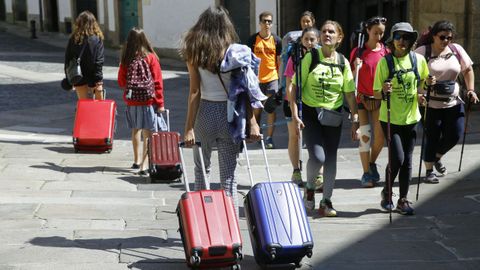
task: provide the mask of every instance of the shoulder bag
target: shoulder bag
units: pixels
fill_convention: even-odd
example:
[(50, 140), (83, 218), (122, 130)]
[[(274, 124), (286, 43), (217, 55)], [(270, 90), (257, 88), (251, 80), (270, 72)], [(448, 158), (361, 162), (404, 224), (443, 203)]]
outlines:
[(321, 125), (326, 126), (334, 127), (338, 127), (342, 124), (343, 118), (343, 113), (335, 110), (326, 109), (324, 108), (317, 107), (314, 109), (316, 109), (318, 116), (318, 121), (319, 121)]
[(88, 43), (87, 36), (86, 38), (85, 36), (84, 41), (82, 48), (78, 57), (76, 58), (71, 59), (68, 64), (66, 70), (66, 74), (67, 78), (71, 85), (73, 85), (77, 84), (82, 80), (83, 76), (81, 70), (80, 61), (81, 63), (81, 58), (85, 49), (85, 48)]

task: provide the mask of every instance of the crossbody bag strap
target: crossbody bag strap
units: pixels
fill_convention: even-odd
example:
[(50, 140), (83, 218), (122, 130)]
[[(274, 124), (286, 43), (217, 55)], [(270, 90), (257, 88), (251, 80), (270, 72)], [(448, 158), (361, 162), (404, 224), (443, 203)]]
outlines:
[(226, 92), (227, 96), (228, 99), (228, 92), (225, 85), (223, 80), (220, 74), (221, 73), (217, 73), (218, 76), (225, 92)]
[(82, 48), (78, 57), (77, 56), (78, 62), (80, 62), (81, 58), (88, 43), (88, 37), (84, 37), (84, 40)]

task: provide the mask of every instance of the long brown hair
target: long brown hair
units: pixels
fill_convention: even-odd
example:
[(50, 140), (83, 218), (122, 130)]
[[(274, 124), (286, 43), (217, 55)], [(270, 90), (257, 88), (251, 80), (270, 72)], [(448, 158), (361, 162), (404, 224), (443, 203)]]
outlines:
[(239, 40), (238, 36), (226, 10), (220, 6), (207, 8), (200, 16), (196, 24), (189, 30), (181, 41), (179, 53), (184, 59), (184, 60), (197, 67), (203, 68), (215, 73), (219, 73), (219, 64), (223, 58), (225, 52), (229, 46)]
[(133, 59), (139, 56), (141, 57), (145, 57), (152, 52), (158, 58), (151, 44), (145, 34), (144, 30), (138, 27), (133, 27), (129, 32), (127, 38), (122, 50), (121, 61), (121, 65), (127, 66), (131, 63)]
[(103, 41), (104, 37), (95, 17), (90, 11), (84, 11), (79, 14), (75, 21), (74, 25), (74, 29), (71, 36), (72, 36), (76, 44), (82, 44), (84, 36), (98, 36)]

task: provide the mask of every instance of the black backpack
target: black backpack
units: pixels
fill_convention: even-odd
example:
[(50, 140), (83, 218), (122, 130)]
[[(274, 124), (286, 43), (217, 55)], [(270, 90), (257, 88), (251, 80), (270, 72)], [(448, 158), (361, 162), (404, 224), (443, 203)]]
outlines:
[(343, 74), (345, 66), (345, 57), (340, 52), (336, 52), (336, 64), (332, 63), (328, 63), (321, 61), (320, 62), (318, 49), (313, 48), (310, 52), (312, 55), (312, 60), (309, 69), (309, 73), (313, 71), (317, 66), (319, 64), (325, 65), (326, 66), (339, 68), (342, 74)]
[(410, 72), (414, 72), (415, 75), (417, 80), (417, 88), (420, 84), (420, 76), (418, 70), (416, 53), (410, 50), (409, 55), (409, 56), (412, 66), (410, 69), (403, 70), (395, 70), (394, 60), (393, 57), (392, 53), (387, 54), (385, 57), (389, 71), (388, 80), (392, 80), (395, 75), (399, 81), (402, 80), (401, 77), (404, 74)]

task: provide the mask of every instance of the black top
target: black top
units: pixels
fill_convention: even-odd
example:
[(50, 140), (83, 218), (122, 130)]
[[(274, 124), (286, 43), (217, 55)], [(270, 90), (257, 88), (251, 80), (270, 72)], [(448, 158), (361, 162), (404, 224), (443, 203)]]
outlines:
[[(103, 79), (103, 70), (102, 72), (104, 61), (104, 46), (102, 40), (97, 36), (89, 36), (87, 40), (87, 44), (82, 56), (80, 64), (83, 77), (81, 81), (76, 85), (83, 85), (88, 84), (89, 87), (94, 87), (97, 82), (101, 82)], [(69, 40), (66, 50), (65, 55), (64, 70), (66, 68), (71, 59), (77, 58), (80, 53), (82, 49), (83, 44), (75, 44), (72, 37)]]

